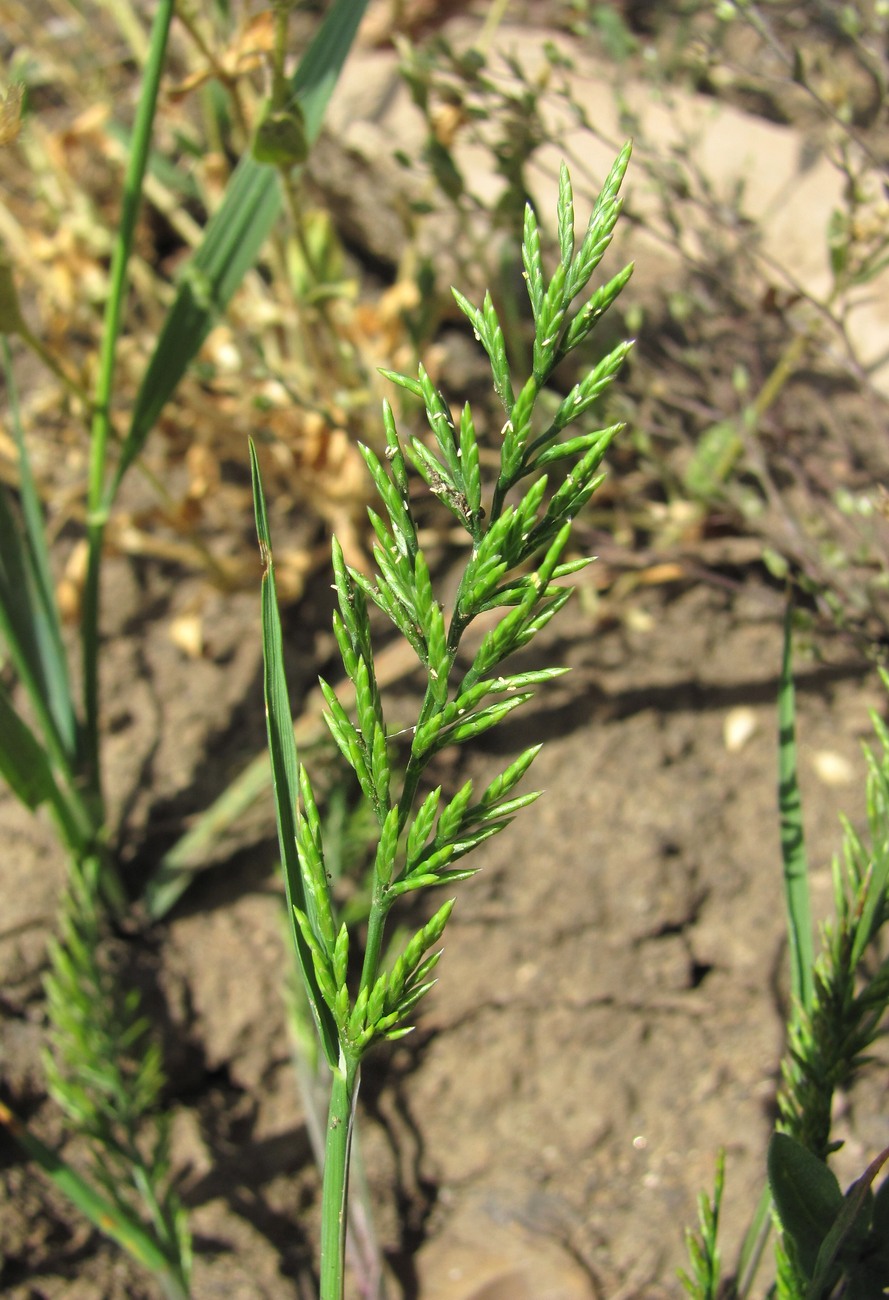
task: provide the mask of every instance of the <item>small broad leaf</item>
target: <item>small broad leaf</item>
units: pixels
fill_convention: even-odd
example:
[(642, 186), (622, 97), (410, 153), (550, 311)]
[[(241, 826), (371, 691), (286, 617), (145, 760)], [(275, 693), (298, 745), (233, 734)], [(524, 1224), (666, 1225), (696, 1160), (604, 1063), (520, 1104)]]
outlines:
[(860, 1255), (871, 1224), (874, 1205), (872, 1183), (889, 1156), (888, 1147), (870, 1164), (864, 1174), (851, 1185), (845, 1194), (841, 1208), (820, 1248), (807, 1300), (821, 1300), (829, 1295), (835, 1280), (838, 1267), (843, 1264), (854, 1266)]
[(825, 1163), (788, 1135), (778, 1132), (770, 1140), (768, 1152), (768, 1169), (769, 1183), (782, 1226), (795, 1245), (800, 1264), (807, 1278), (813, 1278), (820, 1248), (843, 1205), (843, 1195), (835, 1176)]

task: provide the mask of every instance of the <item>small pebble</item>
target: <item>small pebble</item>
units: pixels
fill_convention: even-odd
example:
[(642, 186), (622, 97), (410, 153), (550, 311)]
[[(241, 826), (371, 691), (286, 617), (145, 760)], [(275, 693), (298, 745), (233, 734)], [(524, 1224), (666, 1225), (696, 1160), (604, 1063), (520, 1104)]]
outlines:
[(820, 750), (812, 754), (812, 766), (819, 779), (825, 784), (832, 787), (849, 786), (855, 782), (855, 770), (853, 766), (845, 757), (834, 751)]
[(723, 726), (723, 737), (726, 750), (730, 753), (740, 752), (746, 745), (755, 733), (757, 729), (757, 720), (753, 709), (748, 706), (739, 706), (728, 711)]

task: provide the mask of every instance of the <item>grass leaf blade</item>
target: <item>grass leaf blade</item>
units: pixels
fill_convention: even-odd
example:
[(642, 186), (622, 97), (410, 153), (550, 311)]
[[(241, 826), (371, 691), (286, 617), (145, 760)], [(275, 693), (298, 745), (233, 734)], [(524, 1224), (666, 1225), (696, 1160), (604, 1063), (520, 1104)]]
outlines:
[(4, 1125), (29, 1157), (39, 1165), (58, 1188), (102, 1233), (111, 1238), (147, 1269), (171, 1285), (170, 1294), (184, 1295), (180, 1288), (174, 1290), (171, 1262), (143, 1226), (118, 1205), (103, 1196), (54, 1151), (45, 1145), (4, 1105), (0, 1102), (0, 1125)]
[[(236, 168), (219, 209), (208, 223), (203, 242), (186, 269), (175, 301), (171, 308), (140, 387), (108, 502), (113, 498), (125, 472), (139, 454), (150, 431), (219, 315), (224, 311), (248, 269), (254, 263), (279, 214), (282, 203), (278, 172), (247, 154)], [(303, 112), (307, 139), (311, 144), (317, 139), (326, 107), (347, 56), (368, 0), (336, 0), (294, 74), (292, 85)]]
[(257, 531), (264, 568), (262, 583), (262, 629), (266, 714), (279, 839), (287, 899), (288, 921), (311, 1007), (326, 1058), (332, 1069), (336, 1068), (339, 1056), (339, 1041), (335, 1022), (319, 986), (311, 950), (297, 922), (294, 907), (306, 915), (309, 909), (298, 856), (296, 814), (299, 792), (297, 753), (283, 659), (283, 640), (278, 606), (267, 514), (256, 452), (251, 440), (250, 453)]
[(46, 751), (13, 706), (5, 689), (0, 682), (0, 774), (20, 801), (32, 811), (52, 797), (55, 785)]
[(77, 724), (50, 565), (41, 505), (26, 446), (8, 344), (4, 338), (3, 343), (3, 360), (9, 404), (10, 422), (19, 458), (19, 489), (27, 550), (25, 556), (31, 584), (32, 603), (30, 612), (39, 658), (46, 702), (65, 750), (73, 756), (77, 747)]
[(784, 631), (784, 645), (779, 693), (779, 731), (778, 788), (781, 842), (791, 966), (792, 992), (799, 1006), (806, 1012), (811, 1010), (814, 994), (814, 951), (806, 853), (800, 792), (798, 783), (795, 726), (795, 695), (792, 671), (792, 604), (788, 599)]
[(221, 205), (208, 224), (203, 243), (185, 269), (176, 298), (168, 314), (142, 382), (109, 497), (110, 504), (126, 471), (141, 451), (151, 429), (218, 317), (222, 314), (244, 275), (254, 262), (280, 211), (277, 171), (245, 155), (234, 172)]

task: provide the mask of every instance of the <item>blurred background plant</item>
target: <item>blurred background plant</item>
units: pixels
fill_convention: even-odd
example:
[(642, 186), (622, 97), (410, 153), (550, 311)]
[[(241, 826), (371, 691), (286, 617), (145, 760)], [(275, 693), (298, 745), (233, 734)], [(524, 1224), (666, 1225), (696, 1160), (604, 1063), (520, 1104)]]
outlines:
[[(889, 608), (885, 577), (889, 529), (878, 483), (887, 466), (869, 431), (886, 417), (886, 350), (862, 349), (861, 313), (878, 304), (889, 280), (889, 203), (885, 188), (887, 104), (886, 14), (880, 3), (813, 7), (790, 2), (686, 0), (666, 6), (623, 3), (561, 5), (535, 47), (511, 42), (508, 28), (489, 49), (482, 34), (472, 45), (447, 32), (397, 38), (401, 75), (424, 124), (422, 140), (393, 149), (406, 181), (394, 187), (408, 250), (397, 265), (419, 280), (427, 333), (444, 283), (485, 267), (513, 349), (527, 347), (528, 321), (522, 317), (520, 269), (510, 262), (508, 234), (526, 197), (536, 198), (560, 151), (583, 176), (593, 140), (613, 148), (632, 134), (647, 182), (633, 186), (627, 214), (651, 249), (649, 275), (626, 307), (626, 327), (640, 338), (632, 388), (617, 399), (611, 418), (627, 418), (632, 431), (603, 519), (602, 542), (630, 585), (627, 551), (673, 553), (678, 571), (732, 551), (740, 567), (765, 561), (775, 578), (799, 581), (814, 615), (871, 648), (885, 640)], [(788, 222), (778, 243), (764, 230), (796, 189), (812, 194), (824, 236), (801, 255)], [(728, 110), (785, 129), (775, 148), (757, 159), (762, 133), (746, 145), (740, 118), (730, 123), (731, 164), (714, 180), (714, 157), (720, 152), (717, 114)], [(579, 60), (592, 54), (610, 84), (615, 124), (609, 132), (590, 102)], [(448, 215), (446, 239), (424, 243), (423, 221)], [(859, 405), (861, 393), (871, 405), (866, 421), (844, 408)], [(349, 210), (353, 238), (373, 236)], [(339, 206), (350, 206), (336, 177), (328, 182)], [(818, 467), (827, 458), (837, 471), (828, 486)], [(776, 168), (787, 168), (785, 183), (762, 179)], [(534, 21), (534, 6), (516, 4), (506, 18), (520, 11)]]
[[(725, 1184), (725, 1151), (718, 1156), (713, 1198), (699, 1197), (699, 1232), (686, 1234), (691, 1268), (680, 1276), (687, 1293), (697, 1300), (742, 1300), (754, 1293), (770, 1231), (775, 1226), (774, 1265), (765, 1293), (783, 1300), (829, 1300), (829, 1296), (878, 1300), (889, 1284), (886, 1226), (889, 1213), (889, 1178), (874, 1186), (889, 1156), (889, 1147), (878, 1154), (843, 1194), (830, 1161), (845, 1144), (837, 1134), (837, 1099), (848, 1092), (862, 1072), (878, 1068), (872, 1050), (884, 1031), (889, 999), (889, 960), (885, 955), (885, 929), (889, 913), (889, 730), (878, 711), (870, 715), (879, 749), (865, 746), (867, 831), (861, 836), (844, 817), (842, 853), (832, 862), (832, 910), (815, 937), (803, 806), (799, 783), (798, 745), (792, 657), (792, 602), (788, 602), (778, 710), (778, 796), (787, 929), (790, 996), (786, 1007), (786, 1036), (777, 1101), (777, 1123), (768, 1150), (768, 1187), (752, 1220), (734, 1268), (725, 1267), (718, 1236)], [(889, 690), (889, 673), (881, 671), (882, 683)]]
[[(820, 613), (865, 646), (884, 645), (889, 624), (889, 536), (884, 495), (878, 485), (887, 465), (870, 431), (886, 422), (885, 350), (864, 358), (855, 314), (885, 296), (889, 263), (889, 192), (886, 185), (889, 64), (889, 12), (882, 3), (801, 4), (788, 0), (692, 0), (668, 7), (577, 5), (573, 27), (618, 62), (613, 89), (621, 108), (620, 132), (634, 135), (639, 166), (648, 170), (654, 199), (636, 214), (648, 233), (681, 257), (685, 272), (640, 319), (634, 425), (638, 452), (689, 536), (744, 531), (762, 539), (764, 560), (776, 578), (794, 577)], [(707, 99), (798, 132), (798, 153), (764, 215), (754, 216), (739, 157), (735, 190), (713, 186)], [(764, 219), (774, 215), (825, 159), (835, 171), (834, 203), (820, 212), (824, 243), (806, 249), (804, 260), (815, 273), (806, 281), (793, 269), (800, 261), (789, 226), (778, 249), (764, 237)], [(872, 409), (866, 428), (844, 412), (847, 395), (865, 395)], [(673, 123), (669, 138), (653, 133), (645, 104), (656, 104)], [(623, 88), (633, 75), (648, 83), (648, 95)], [(817, 465), (826, 453), (835, 472), (829, 485)], [(771, 163), (750, 158), (751, 179)], [(725, 147), (745, 149), (743, 138), (731, 132)], [(581, 104), (574, 104), (579, 118), (595, 131)], [(689, 112), (688, 92), (705, 97)], [(671, 369), (668, 391), (655, 375)], [(808, 191), (823, 202), (825, 188)]]
[[(4, 485), (0, 499), (3, 549), (0, 620), (9, 670), (0, 694), (4, 722), (0, 766), (12, 793), (32, 812), (47, 804), (69, 859), (60, 938), (52, 944), (46, 988), (48, 1089), (67, 1117), (68, 1133), (89, 1140), (91, 1177), (84, 1180), (3, 1105), (1, 1121), (55, 1183), (93, 1223), (130, 1251), (172, 1298), (187, 1295), (191, 1239), (171, 1176), (166, 1122), (156, 1115), (164, 1084), (159, 1048), (149, 1039), (137, 992), (123, 993), (106, 956), (110, 926), (123, 924), (130, 909), (129, 890), (120, 870), (119, 829), (106, 818), (100, 688), (102, 572), (107, 530), (126, 471), (139, 461), (149, 435), (188, 365), (262, 247), (279, 207), (278, 178), (296, 218), (297, 189), (291, 170), (305, 160), (365, 6), (334, 4), (292, 75), (288, 69), (290, 3), (283, 2), (274, 11), (270, 91), (228, 182), (155, 329), (149, 360), (139, 359), (129, 377), (138, 382), (125, 433), (118, 426), (121, 392), (118, 385), (134, 245), (146, 178), (150, 174), (160, 85), (166, 66), (174, 4), (159, 4), (142, 48), (133, 124), (126, 132), (119, 213), (114, 211), (110, 271), (98, 294), (95, 352), (72, 378), (70, 358), (27, 326), (8, 258), (2, 258), (3, 352), (19, 502)], [(55, 589), (41, 493), (30, 450), (35, 431), (19, 404), (8, 335), (32, 351), (82, 407), (79, 416), (89, 429), (83, 455), (81, 577), (74, 610)], [(6, 91), (3, 107), (3, 141), (13, 151), (30, 138), (28, 80)], [(75, 689), (61, 622), (74, 612), (80, 634), (81, 690)], [(4, 234), (19, 239), (23, 231), (10, 214)], [(236, 85), (230, 85), (237, 119), (245, 121)], [(223, 574), (200, 541), (197, 546), (219, 578)], [(70, 195), (55, 204), (55, 217), (64, 219)], [(132, 14), (126, 32), (132, 41), (139, 27)], [(166, 489), (148, 472), (161, 499)]]
[[(885, 552), (885, 518), (878, 494), (859, 491), (854, 465), (824, 511), (812, 508), (813, 485), (793, 411), (811, 415), (802, 390), (815, 379), (836, 389), (868, 379), (844, 328), (851, 308), (885, 264), (887, 225), (880, 139), (885, 120), (886, 17), (880, 4), (818, 6), (689, 1), (668, 6), (578, 3), (561, 5), (553, 21), (611, 60), (625, 121), (660, 193), (663, 238), (684, 258), (685, 274), (658, 299), (630, 306), (630, 325), (640, 336), (638, 394), (627, 397), (643, 479), (631, 478), (653, 509), (629, 511), (618, 534), (641, 545), (676, 530), (690, 538), (745, 525), (767, 534), (770, 563), (789, 562), (840, 618), (879, 629), (883, 621), (880, 580), (867, 561)], [(392, 153), (413, 176), (426, 173), (426, 192), (402, 209), (403, 245), (388, 267), (354, 257), (354, 230), (343, 241), (337, 192), (325, 192), (325, 163), (311, 165), (309, 187), (286, 193), (293, 221), (272, 236), (263, 273), (249, 273), (224, 323), (217, 323), (175, 402), (161, 417), (149, 464), (164, 489), (124, 503), (110, 526), (116, 548), (203, 570), (223, 584), (241, 584), (249, 570), (249, 530), (229, 527), (250, 514), (240, 464), (243, 434), (255, 431), (281, 484), (271, 495), (288, 524), (278, 571), (283, 594), (299, 595), (321, 555), (317, 518), (336, 528), (351, 559), (360, 556), (364, 489), (353, 440), (373, 437), (377, 363), (410, 368), (449, 312), (445, 290), (465, 267), (490, 284), (516, 349), (528, 338), (514, 265), (497, 266), (498, 232), (510, 233), (535, 182), (532, 165), (553, 137), (546, 105), (573, 98), (560, 50), (553, 49), (547, 75), (528, 75), (495, 27), (524, 8), (520, 3), (500, 10), (470, 48), (436, 32), (420, 6), (400, 5), (376, 29), (397, 42), (403, 77), (428, 126), (419, 156), (392, 140)], [(7, 81), (26, 85), (27, 131), (16, 141), (15, 177), (5, 177), (4, 240), (44, 346), (84, 385), (109, 246), (109, 193), (98, 160), (118, 164), (128, 135), (110, 105), (126, 101), (127, 59), (144, 57), (144, 28), (128, 9), (90, 24), (69, 8), (38, 29), (13, 5)], [(133, 392), (174, 277), (257, 123), (274, 78), (275, 13), (216, 4), (183, 7), (173, 44), (174, 84), (162, 102), (133, 274), (144, 301), (119, 353), (120, 404)], [(843, 177), (843, 202), (823, 218), (833, 280), (815, 302), (763, 250), (757, 226), (745, 218), (743, 191), (727, 204), (697, 165), (694, 131), (664, 155), (618, 83), (639, 76), (664, 101), (687, 87), (803, 128), (812, 156), (826, 151)], [(23, 397), (25, 426), (38, 414), (60, 443), (66, 483), (53, 492), (57, 532), (76, 518), (78, 449), (68, 417), (74, 397), (43, 384)], [(419, 224), (449, 203), (460, 213), (457, 265), (436, 270), (417, 238)], [(481, 191), (463, 146), (486, 150), (501, 185)], [(73, 548), (64, 593), (75, 614), (82, 580), (82, 550)], [(751, 325), (741, 348), (712, 347), (741, 316)], [(298, 5), (290, 18), (295, 46), (314, 18)], [(649, 368), (676, 367), (668, 396), (649, 377)], [(595, 129), (574, 97), (575, 120)]]
[[(328, 215), (310, 206), (290, 179), (285, 188), (292, 222), (274, 229), (260, 271), (249, 271), (224, 322), (217, 313), (197, 364), (160, 420), (146, 461), (155, 485), (140, 502), (123, 505), (111, 522), (111, 542), (118, 550), (202, 570), (224, 587), (241, 583), (247, 570), (247, 551), (229, 522), (250, 505), (236, 471), (248, 430), (258, 430), (271, 447), (270, 462), (302, 493), (313, 517), (335, 520), (353, 545), (358, 473), (348, 432), (367, 404), (375, 355), (370, 336), (376, 330), (380, 361), (398, 349), (398, 312), (385, 321), (368, 307), (368, 331), (355, 330), (357, 286)], [(89, 380), (98, 338), (97, 303), (103, 302), (115, 202), (114, 173), (129, 148), (129, 128), (120, 109), (131, 97), (132, 59), (141, 64), (145, 48), (144, 22), (128, 6), (61, 6), (52, 23), (30, 23), (25, 7), (5, 36), (12, 46), (8, 81), (25, 85), (24, 124), (10, 161), (2, 236), (42, 342), (82, 384)], [(140, 304), (118, 351), (118, 418), (132, 402), (171, 300), (171, 286), (194, 274), (190, 256), (200, 245), (207, 218), (218, 209), (235, 164), (249, 149), (274, 81), (311, 36), (316, 19), (307, 11), (293, 13), (284, 45), (278, 25), (295, 4), (253, 14), (245, 6), (181, 6), (173, 33), (168, 81), (160, 104), (132, 273)], [(78, 514), (76, 483), (82, 452), (70, 420), (70, 396), (43, 383), (24, 402), (25, 427), (40, 420), (45, 439), (53, 432), (71, 478), (56, 529)], [(287, 586), (298, 595), (310, 566), (311, 530), (293, 548)], [(66, 593), (72, 618), (77, 612), (80, 560), (76, 552), (69, 561)]]

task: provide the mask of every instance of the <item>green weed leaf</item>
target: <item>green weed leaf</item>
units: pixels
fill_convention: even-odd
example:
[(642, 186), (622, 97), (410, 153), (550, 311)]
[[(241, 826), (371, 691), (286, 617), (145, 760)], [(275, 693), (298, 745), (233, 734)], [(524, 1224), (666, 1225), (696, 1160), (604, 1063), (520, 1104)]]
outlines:
[(769, 1183), (782, 1226), (793, 1242), (800, 1265), (808, 1280), (814, 1276), (819, 1252), (843, 1205), (843, 1196), (835, 1176), (825, 1163), (788, 1135), (778, 1132), (771, 1137), (768, 1153), (768, 1167)]

